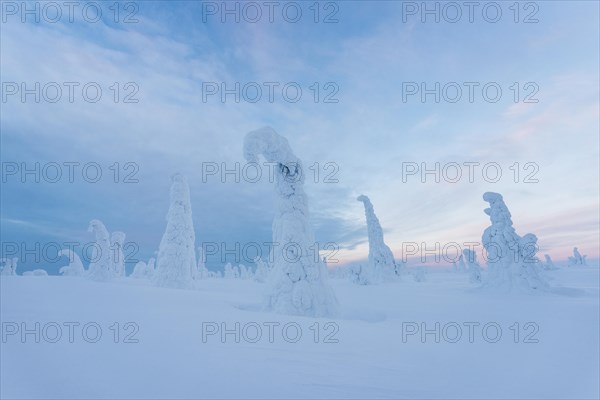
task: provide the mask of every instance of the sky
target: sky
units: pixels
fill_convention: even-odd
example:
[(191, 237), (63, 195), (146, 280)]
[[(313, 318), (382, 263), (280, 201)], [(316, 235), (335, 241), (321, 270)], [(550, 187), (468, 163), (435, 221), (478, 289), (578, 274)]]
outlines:
[(21, 271), (44, 267), (53, 275), (66, 259), (55, 259), (56, 249), (73, 246), (80, 255), (95, 238), (87, 230), (90, 219), (101, 219), (110, 231), (126, 232), (128, 267), (154, 256), (165, 228), (171, 175), (179, 171), (187, 177), (190, 187), (197, 247), (211, 243), (208, 267), (219, 270), (226, 261), (248, 264), (257, 252), (267, 259), (276, 200), (268, 165), (261, 165), (261, 179), (243, 158), (243, 137), (248, 132), (268, 125), (285, 137), (305, 168), (305, 184), (316, 240), (331, 266), (364, 261), (368, 254), (367, 232), (360, 194), (369, 195), (395, 257), (429, 265), (446, 265), (455, 257), (454, 244), (477, 243), (489, 222), (482, 195), (486, 191), (502, 193), (518, 234), (536, 233), (541, 254), (563, 261), (576, 245), (589, 259), (600, 256), (599, 4), (593, 1), (479, 2), (471, 9), (462, 2), (347, 1), (332, 2), (212, 2), (190, 1), (75, 2), (72, 9), (60, 2), (2, 2), (0, 41), (2, 189), (0, 195), (2, 257), (19, 256)]

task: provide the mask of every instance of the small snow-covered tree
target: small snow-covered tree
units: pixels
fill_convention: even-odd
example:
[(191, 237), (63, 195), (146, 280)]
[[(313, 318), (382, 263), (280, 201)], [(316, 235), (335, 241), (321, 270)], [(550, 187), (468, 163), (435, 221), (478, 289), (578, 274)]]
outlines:
[(132, 274), (128, 276), (135, 279), (143, 279), (148, 278), (148, 268), (147, 264), (143, 261), (138, 261), (135, 265)]
[(19, 258), (16, 257), (12, 258), (4, 258), (0, 259), (0, 265), (4, 265), (0, 273), (1, 276), (16, 276), (17, 274), (17, 267), (18, 259)]
[(544, 253), (545, 260), (544, 269), (549, 270), (554, 270), (558, 269), (553, 262), (553, 261), (550, 256), (551, 255), (545, 254)]
[(184, 176), (180, 174), (175, 174), (171, 177), (172, 183), (170, 194), (170, 205), (167, 217), (167, 226), (159, 247), (157, 267), (153, 277), (154, 283), (158, 286), (176, 288), (189, 288), (192, 284), (193, 273), (196, 269), (195, 244), (195, 236), (193, 223), (189, 187)]
[(206, 267), (206, 257), (203, 249), (200, 245), (200, 247), (198, 247), (198, 262), (197, 266), (196, 279), (207, 279), (209, 276), (209, 272), (207, 268)]
[(256, 162), (261, 154), (268, 162), (275, 163), (276, 180), (275, 185), (278, 203), (273, 225), (273, 242), (280, 244), (272, 248), (273, 269), (269, 276), (270, 291), (267, 297), (266, 308), (280, 313), (313, 316), (331, 316), (337, 313), (338, 303), (334, 293), (328, 282), (328, 275), (320, 259), (316, 260), (313, 253), (315, 242), (309, 214), (308, 202), (304, 189), (304, 175), (301, 161), (295, 156), (286, 139), (270, 128), (263, 128), (247, 134), (244, 140), (244, 154), (247, 162)]
[(111, 233), (111, 253), (113, 273), (116, 277), (121, 277), (125, 276), (125, 264), (123, 247), (125, 242), (125, 233), (118, 231)]
[(369, 245), (369, 265), (364, 277), (368, 283), (375, 284), (392, 280), (399, 277), (401, 272), (401, 266), (397, 264), (389, 247), (385, 244), (382, 229), (378, 219), (375, 214), (374, 209), (370, 200), (366, 195), (360, 195), (357, 200), (363, 202), (364, 206), (367, 224)]
[(488, 280), (483, 284), (487, 287), (498, 288), (506, 290), (518, 289), (527, 291), (536, 290), (544, 290), (548, 288), (548, 283), (538, 272), (538, 265), (539, 261), (535, 255), (537, 250), (537, 237), (530, 233), (522, 237), (518, 235), (512, 225), (511, 215), (500, 194), (486, 191), (483, 196), (483, 200), (489, 203), (490, 207), (484, 210), (491, 220), (491, 226), (485, 229), (482, 238), (482, 243), (488, 254)]
[(464, 254), (461, 254), (458, 259), (458, 272), (463, 272), (467, 271), (467, 268), (464, 259)]
[(58, 254), (59, 257), (66, 256), (69, 260), (69, 265), (60, 268), (59, 273), (65, 276), (83, 276), (86, 272), (79, 256), (74, 252), (70, 249), (62, 249)]
[(254, 275), (254, 280), (258, 282), (266, 282), (270, 271), (269, 266), (264, 262), (260, 256), (255, 256), (254, 261), (256, 265), (256, 271)]
[(469, 279), (471, 283), (482, 283), (482, 269), (477, 261), (477, 257), (475, 251), (468, 249), (464, 249), (463, 252), (464, 259), (466, 262), (469, 274)]
[(95, 244), (93, 248), (91, 260), (87, 276), (92, 280), (103, 281), (110, 280), (114, 276), (111, 254), (111, 248), (109, 232), (101, 221), (97, 220), (92, 220), (89, 225), (88, 231), (95, 233)]
[(577, 247), (574, 247), (573, 252), (573, 256), (568, 258), (569, 262), (568, 265), (571, 266), (575, 266), (579, 265), (584, 266), (586, 265), (586, 259), (587, 255), (582, 256)]
[(241, 279), (246, 280), (253, 279), (253, 272), (251, 268), (246, 266), (243, 264), (239, 264), (239, 268), (240, 276)]
[(223, 275), (225, 279), (234, 279), (235, 277), (235, 276), (232, 264), (228, 262), (224, 267), (224, 275)]
[(356, 265), (351, 265), (349, 268), (349, 277), (351, 282), (361, 285), (365, 285), (369, 284), (368, 276), (370, 275), (366, 273), (367, 269), (361, 264)]

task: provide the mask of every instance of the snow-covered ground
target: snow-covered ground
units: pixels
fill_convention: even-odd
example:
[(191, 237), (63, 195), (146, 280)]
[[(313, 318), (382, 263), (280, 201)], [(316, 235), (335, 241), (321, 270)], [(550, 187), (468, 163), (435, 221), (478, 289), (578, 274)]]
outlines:
[(425, 282), (417, 282), (407, 275), (399, 282), (363, 287), (341, 279), (330, 280), (342, 308), (340, 318), (295, 317), (260, 311), (264, 285), (248, 280), (207, 279), (200, 282), (198, 290), (181, 290), (155, 287), (140, 280), (127, 279), (106, 283), (71, 277), (8, 276), (0, 278), (2, 331), (0, 397), (5, 398), (445, 398), (599, 398), (599, 387), (599, 267), (577, 267), (548, 272), (552, 286), (560, 289), (548, 294), (492, 294), (474, 289), (465, 273), (429, 272)]

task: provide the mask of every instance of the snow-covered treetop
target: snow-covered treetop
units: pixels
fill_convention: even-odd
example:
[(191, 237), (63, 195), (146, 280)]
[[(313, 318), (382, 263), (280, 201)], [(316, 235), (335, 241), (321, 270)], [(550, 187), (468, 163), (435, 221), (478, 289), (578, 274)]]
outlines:
[(278, 134), (275, 130), (270, 127), (264, 127), (257, 130), (249, 132), (245, 137), (244, 142), (244, 155), (247, 161), (252, 162), (258, 162), (258, 155), (263, 155), (266, 161), (279, 163), (285, 165), (294, 165), (299, 163), (299, 159), (294, 154), (289, 145), (288, 140), (284, 137)]
[(106, 232), (108, 237), (108, 232), (105, 226), (100, 220), (95, 219), (90, 221), (88, 229), (88, 232), (102, 232), (102, 233)]
[(505, 203), (501, 194), (492, 192), (487, 192), (483, 194), (483, 199), (490, 204), (490, 208), (485, 209), (484, 211), (488, 216), (489, 214), (492, 224), (504, 224), (508, 226), (512, 226), (511, 215)]
[(292, 183), (304, 183), (304, 178), (302, 171), (302, 167), (300, 159), (295, 156), (286, 138), (280, 135), (270, 127), (264, 127), (257, 130), (249, 132), (244, 139), (244, 157), (249, 162), (257, 162), (260, 155), (264, 157), (267, 162), (279, 164), (280, 174)]
[(361, 195), (357, 197), (357, 201), (363, 202), (364, 206), (367, 223), (369, 239), (371, 241), (375, 240), (377, 243), (380, 242), (383, 244), (383, 231), (381, 227), (380, 223), (374, 211), (374, 208), (369, 198), (365, 195)]
[(127, 235), (123, 232), (120, 231), (116, 231), (111, 233), (111, 242), (114, 243), (118, 243), (122, 245), (124, 243), (126, 236)]

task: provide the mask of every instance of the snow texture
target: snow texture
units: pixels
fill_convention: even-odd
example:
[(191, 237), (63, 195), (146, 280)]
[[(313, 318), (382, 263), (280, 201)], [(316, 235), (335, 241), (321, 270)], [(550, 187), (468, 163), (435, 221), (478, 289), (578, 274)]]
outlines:
[(315, 316), (331, 316), (337, 314), (338, 303), (334, 293), (328, 282), (328, 274), (319, 257), (315, 257), (315, 241), (310, 221), (307, 197), (304, 192), (304, 179), (301, 161), (294, 155), (286, 139), (269, 127), (247, 133), (244, 142), (244, 156), (248, 162), (257, 162), (261, 154), (268, 162), (276, 164), (275, 168), (276, 174), (275, 190), (277, 194), (277, 209), (273, 224), (273, 242), (279, 244), (272, 248), (273, 271), (269, 275), (269, 292), (267, 296), (266, 308), (283, 314)]
[(175, 174), (171, 177), (172, 183), (170, 194), (170, 205), (167, 217), (167, 226), (160, 243), (158, 255), (157, 268), (153, 278), (156, 286), (176, 288), (191, 288), (196, 269), (195, 244), (195, 234), (193, 225), (189, 186), (184, 176), (180, 174)]
[(518, 235), (512, 225), (511, 215), (500, 194), (486, 191), (482, 197), (491, 206), (483, 211), (491, 218), (491, 225), (483, 231), (482, 242), (488, 254), (488, 278), (484, 286), (505, 291), (517, 290), (529, 292), (536, 290), (548, 290), (548, 284), (538, 271), (540, 261), (536, 258), (537, 246), (537, 238), (534, 234), (528, 233), (522, 237)]
[(390, 249), (384, 242), (383, 231), (370, 200), (367, 196), (361, 195), (356, 199), (362, 202), (364, 206), (367, 224), (369, 245), (369, 266), (362, 277), (362, 282), (370, 284), (375, 284), (393, 280), (399, 277), (402, 264), (396, 262)]

